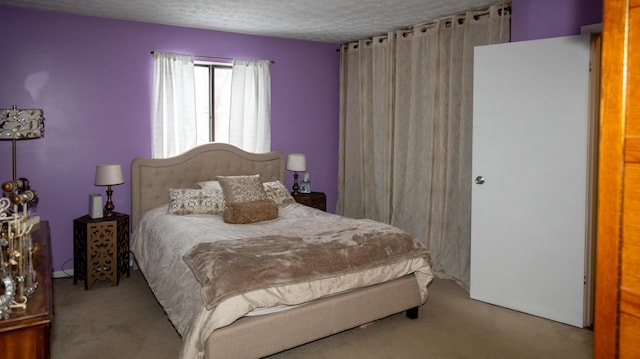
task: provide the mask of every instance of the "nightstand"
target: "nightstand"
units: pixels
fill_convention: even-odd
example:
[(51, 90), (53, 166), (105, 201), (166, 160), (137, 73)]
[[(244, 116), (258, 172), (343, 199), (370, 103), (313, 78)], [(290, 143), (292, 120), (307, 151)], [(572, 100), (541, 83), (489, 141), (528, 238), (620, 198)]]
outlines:
[(112, 215), (94, 219), (87, 215), (75, 219), (73, 223), (74, 239), (74, 285), (79, 280), (85, 281), (85, 289), (91, 289), (95, 281), (109, 281), (113, 287), (118, 285), (120, 276), (126, 274), (128, 278), (130, 274), (129, 263), (129, 218), (128, 214), (114, 213)]
[(326, 197), (325, 193), (319, 192), (312, 192), (310, 193), (304, 193), (292, 194), (292, 195), (296, 202), (307, 206), (321, 210), (326, 212)]

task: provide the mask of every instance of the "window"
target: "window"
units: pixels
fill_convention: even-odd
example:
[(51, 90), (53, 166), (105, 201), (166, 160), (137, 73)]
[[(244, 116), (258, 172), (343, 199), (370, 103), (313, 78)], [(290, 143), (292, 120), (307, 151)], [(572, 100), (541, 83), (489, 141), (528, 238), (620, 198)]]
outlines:
[[(269, 65), (270, 60), (254, 60), (234, 59), (232, 64), (206, 64), (198, 70), (199, 80), (196, 86), (196, 72), (193, 56), (160, 52), (154, 52), (152, 76), (152, 145), (151, 152), (153, 158), (165, 158), (178, 155), (201, 143), (216, 142), (227, 143), (249, 152), (261, 153), (270, 151), (270, 112), (271, 100)], [(199, 109), (201, 124), (198, 132), (196, 102), (200, 103)], [(201, 93), (196, 101), (196, 87)], [(231, 100), (231, 91), (237, 95)]]
[(231, 83), (232, 68), (231, 64), (196, 63), (194, 66), (195, 88), (196, 108), (197, 132), (197, 143), (198, 145), (210, 142), (228, 142)]

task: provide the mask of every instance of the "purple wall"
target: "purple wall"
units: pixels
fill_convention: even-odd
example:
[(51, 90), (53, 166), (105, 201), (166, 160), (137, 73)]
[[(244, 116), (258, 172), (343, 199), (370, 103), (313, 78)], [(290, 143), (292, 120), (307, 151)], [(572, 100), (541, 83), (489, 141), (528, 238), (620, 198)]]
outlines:
[[(17, 176), (29, 178), (40, 199), (36, 213), (50, 222), (52, 233), (53, 272), (73, 269), (72, 221), (88, 212), (88, 193), (105, 193), (105, 188), (93, 186), (95, 165), (106, 163), (119, 163), (124, 168), (125, 184), (113, 187), (116, 211), (130, 213), (129, 165), (135, 157), (150, 157), (150, 98), (152, 59), (150, 51), (167, 51), (210, 56), (271, 59), (276, 63), (271, 67), (272, 89), (272, 148), (283, 153), (299, 152), (306, 153), (308, 169), (312, 176), (313, 190), (327, 193), (328, 210), (334, 212), (337, 192), (339, 55), (336, 44), (281, 39), (98, 18), (0, 6), (3, 54), (0, 58), (0, 108), (39, 108), (44, 110), (45, 124), (45, 138), (17, 142)], [(0, 141), (0, 183), (11, 179), (11, 141)], [(292, 174), (287, 172), (287, 186), (291, 186)]]
[(511, 36), (513, 42), (520, 41), (574, 35), (580, 34), (580, 27), (583, 26), (602, 22), (603, 0), (512, 0), (512, 23)]

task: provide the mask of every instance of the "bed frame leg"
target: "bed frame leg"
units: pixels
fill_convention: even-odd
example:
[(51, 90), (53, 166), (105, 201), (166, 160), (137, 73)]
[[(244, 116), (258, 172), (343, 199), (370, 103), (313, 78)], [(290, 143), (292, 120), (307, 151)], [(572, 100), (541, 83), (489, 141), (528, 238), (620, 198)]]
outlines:
[(418, 319), (419, 309), (418, 307), (414, 307), (407, 310), (406, 313), (407, 318), (412, 319)]

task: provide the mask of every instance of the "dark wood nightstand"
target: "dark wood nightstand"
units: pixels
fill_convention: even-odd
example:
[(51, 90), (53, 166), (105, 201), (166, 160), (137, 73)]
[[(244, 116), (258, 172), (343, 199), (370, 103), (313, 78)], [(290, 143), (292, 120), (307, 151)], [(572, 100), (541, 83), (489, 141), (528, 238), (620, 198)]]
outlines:
[(85, 281), (85, 289), (91, 289), (94, 281), (109, 281), (113, 287), (118, 285), (120, 276), (126, 274), (128, 278), (130, 274), (129, 261), (129, 218), (128, 214), (114, 213), (112, 215), (94, 219), (87, 215), (74, 220), (74, 285), (78, 279)]
[(326, 212), (326, 197), (325, 193), (319, 192), (312, 192), (310, 193), (305, 193), (291, 194), (296, 201), (296, 202), (307, 206), (321, 210)]

